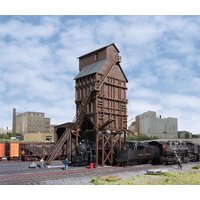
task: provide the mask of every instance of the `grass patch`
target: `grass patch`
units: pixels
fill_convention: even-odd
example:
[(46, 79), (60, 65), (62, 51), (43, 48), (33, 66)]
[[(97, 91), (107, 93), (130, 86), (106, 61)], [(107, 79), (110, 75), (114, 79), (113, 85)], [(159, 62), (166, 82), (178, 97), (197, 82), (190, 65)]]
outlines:
[(100, 177), (92, 179), (91, 183), (95, 184), (96, 185), (200, 185), (200, 171), (198, 170), (190, 170), (192, 171), (184, 172), (178, 172), (180, 173), (172, 172), (167, 172), (163, 174), (155, 175), (142, 175), (134, 176), (128, 179), (121, 179), (118, 177), (114, 176)]
[(8, 139), (0, 139), (0, 143), (5, 143), (11, 141)]
[(121, 178), (120, 178), (116, 176), (102, 176), (104, 177), (100, 177), (94, 178), (92, 179), (91, 182), (92, 183), (96, 185), (114, 185), (119, 182), (120, 182)]

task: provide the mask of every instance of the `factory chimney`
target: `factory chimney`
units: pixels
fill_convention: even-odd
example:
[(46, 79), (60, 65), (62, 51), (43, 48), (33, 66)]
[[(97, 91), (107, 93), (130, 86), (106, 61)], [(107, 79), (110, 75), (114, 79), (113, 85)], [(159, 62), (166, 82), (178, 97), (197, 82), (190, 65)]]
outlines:
[(15, 134), (16, 132), (16, 110), (17, 109), (13, 108), (13, 118), (12, 129), (12, 133)]

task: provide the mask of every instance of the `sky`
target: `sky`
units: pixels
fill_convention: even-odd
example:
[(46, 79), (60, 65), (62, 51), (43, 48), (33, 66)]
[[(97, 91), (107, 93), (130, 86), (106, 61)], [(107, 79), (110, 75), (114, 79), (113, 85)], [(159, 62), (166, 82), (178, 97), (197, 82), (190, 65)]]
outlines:
[(200, 134), (200, 47), (200, 16), (191, 15), (187, 16), (132, 15), (66, 15), (50, 16), (46, 15), (40, 16), (35, 15), (29, 16), (20, 15), (4, 16), (0, 15), (0, 22), (0, 127), (12, 129), (12, 109), (15, 108), (20, 113), (28, 111), (44, 112), (46, 117), (51, 117), (51, 124), (61, 124), (73, 120), (75, 113), (75, 107), (74, 98), (75, 91), (74, 87), (75, 83), (74, 78), (79, 73), (78, 57), (92, 51), (114, 42), (120, 52), (122, 59), (121, 66), (128, 80), (128, 89), (127, 93), (128, 101), (128, 120), (130, 124), (136, 116), (150, 110), (156, 112), (157, 116), (178, 118), (178, 131), (184, 130)]

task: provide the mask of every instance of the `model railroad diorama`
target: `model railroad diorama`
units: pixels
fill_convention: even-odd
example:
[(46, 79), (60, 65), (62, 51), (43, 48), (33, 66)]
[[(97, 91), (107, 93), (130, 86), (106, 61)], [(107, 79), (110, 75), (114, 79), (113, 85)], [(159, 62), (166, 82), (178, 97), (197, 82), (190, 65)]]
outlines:
[(173, 164), (177, 163), (176, 154), (185, 162), (199, 161), (200, 155), (200, 145), (187, 141), (166, 140), (142, 141), (144, 142), (127, 141), (127, 94), (127, 79), (120, 65), (121, 59), (119, 55), (119, 51), (114, 43), (79, 57), (79, 72), (75, 78), (75, 92), (76, 114), (71, 122), (59, 125), (55, 127), (55, 143), (36, 143), (18, 142), (0, 143), (0, 159), (7, 157), (8, 160), (24, 160), (33, 161), (44, 158), (46, 165), (50, 165), (53, 160), (68, 158), (73, 166), (86, 166), (94, 162), (95, 166), (114, 165), (122, 166), (139, 164), (143, 163), (162, 164)]

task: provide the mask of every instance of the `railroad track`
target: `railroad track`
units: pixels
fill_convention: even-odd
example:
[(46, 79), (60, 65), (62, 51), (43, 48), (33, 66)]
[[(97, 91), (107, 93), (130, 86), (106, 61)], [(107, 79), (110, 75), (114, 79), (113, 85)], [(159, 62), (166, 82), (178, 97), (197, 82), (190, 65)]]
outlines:
[(20, 173), (13, 173), (13, 172), (9, 174), (0, 175), (0, 185), (28, 185), (32, 184), (36, 185), (49, 180), (53, 180), (66, 179), (82, 177), (87, 176), (91, 177), (104, 176), (113, 174), (118, 173), (128, 172), (130, 171), (137, 172), (148, 169), (158, 168), (158, 166), (146, 165), (135, 165), (137, 166), (117, 167), (103, 167), (91, 169), (85, 168), (81, 168), (75, 169), (77, 168), (72, 168), (66, 171), (59, 169), (51, 171), (42, 169), (41, 171), (37, 171), (31, 170), (26, 172)]

